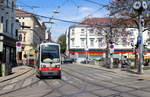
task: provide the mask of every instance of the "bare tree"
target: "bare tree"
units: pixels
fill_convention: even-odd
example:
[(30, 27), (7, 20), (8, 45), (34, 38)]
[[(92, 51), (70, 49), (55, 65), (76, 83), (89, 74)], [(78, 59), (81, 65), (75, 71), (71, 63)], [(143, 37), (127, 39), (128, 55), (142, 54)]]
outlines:
[[(126, 22), (125, 21), (128, 21), (126, 20), (128, 19), (124, 20), (124, 22), (123, 24), (123, 20), (122, 18), (100, 18), (100, 20), (94, 19), (87, 19), (86, 22), (85, 20), (83, 24), (90, 25), (92, 29), (96, 29), (96, 31), (99, 35), (101, 37), (100, 40), (101, 41), (105, 40), (106, 41), (102, 43), (104, 43), (107, 45), (105, 45), (107, 49), (106, 50), (106, 59), (105, 61), (106, 65), (110, 67), (111, 68), (113, 68), (113, 58), (112, 56), (113, 52), (111, 52), (110, 45), (119, 44), (125, 43), (123, 44), (125, 45), (129, 45), (130, 42), (129, 41), (131, 40), (127, 39), (129, 35), (130, 36), (131, 36), (130, 31), (127, 31), (124, 26), (128, 26), (127, 25), (129, 26), (129, 22)], [(122, 23), (121, 27), (120, 24), (120, 23)]]

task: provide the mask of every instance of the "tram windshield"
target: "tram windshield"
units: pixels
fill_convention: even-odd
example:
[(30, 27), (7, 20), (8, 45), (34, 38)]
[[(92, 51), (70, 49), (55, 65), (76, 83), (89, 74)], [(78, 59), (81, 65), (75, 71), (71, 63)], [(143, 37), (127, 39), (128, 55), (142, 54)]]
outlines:
[(59, 48), (59, 46), (57, 45), (42, 45), (41, 48), (41, 62), (46, 63), (55, 63), (60, 62)]

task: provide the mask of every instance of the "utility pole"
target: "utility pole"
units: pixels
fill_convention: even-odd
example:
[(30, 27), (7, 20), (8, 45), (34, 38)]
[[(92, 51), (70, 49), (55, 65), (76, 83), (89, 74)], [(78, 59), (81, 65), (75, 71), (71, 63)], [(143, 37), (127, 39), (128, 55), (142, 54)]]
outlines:
[(143, 74), (144, 73), (143, 70), (143, 63), (144, 59), (143, 50), (144, 52), (143, 47), (143, 34), (142, 36), (143, 32), (144, 22), (142, 19), (142, 17), (143, 11), (147, 9), (147, 2), (142, 0), (138, 0), (134, 2), (133, 7), (136, 12), (138, 12), (138, 31), (139, 29), (137, 40), (137, 45), (139, 45), (138, 50), (139, 48), (139, 53), (138, 51), (139, 55), (139, 58), (138, 71), (139, 74)]
[(86, 45), (85, 49), (86, 57), (86, 64), (88, 64), (88, 49), (89, 51), (88, 46), (88, 26), (86, 26)]

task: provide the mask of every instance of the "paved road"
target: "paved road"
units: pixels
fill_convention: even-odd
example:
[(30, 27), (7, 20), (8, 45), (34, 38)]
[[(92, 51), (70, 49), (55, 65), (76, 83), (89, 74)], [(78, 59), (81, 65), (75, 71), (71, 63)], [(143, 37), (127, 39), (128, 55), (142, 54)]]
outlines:
[(61, 80), (57, 79), (50, 78), (44, 79), (39, 79), (34, 75), (34, 71), (31, 72), (25, 76), (19, 79), (13, 79), (8, 82), (2, 83), (0, 83), (0, 96), (3, 97), (150, 97), (150, 81), (148, 80), (139, 80), (138, 78), (132, 77), (126, 75), (122, 75), (114, 73), (96, 69), (88, 68), (88, 67), (71, 64), (65, 64), (64, 66), (63, 64), (62, 78)]

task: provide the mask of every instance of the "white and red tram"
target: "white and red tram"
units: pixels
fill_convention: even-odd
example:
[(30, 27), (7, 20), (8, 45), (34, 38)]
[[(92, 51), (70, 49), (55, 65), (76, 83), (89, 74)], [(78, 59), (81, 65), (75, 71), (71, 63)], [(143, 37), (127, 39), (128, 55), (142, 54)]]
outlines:
[(51, 43), (47, 42), (49, 43), (41, 43), (39, 47), (38, 59), (37, 66), (37, 76), (41, 78), (42, 77), (56, 77), (61, 79), (61, 58), (60, 49), (60, 45), (56, 43)]

